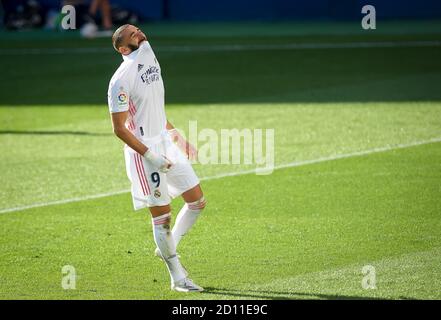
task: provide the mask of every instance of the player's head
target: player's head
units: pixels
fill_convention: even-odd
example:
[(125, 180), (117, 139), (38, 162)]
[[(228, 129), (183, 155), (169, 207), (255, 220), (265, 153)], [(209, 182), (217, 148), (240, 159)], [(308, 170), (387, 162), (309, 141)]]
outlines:
[(118, 28), (114, 33), (112, 37), (113, 48), (114, 47), (116, 51), (124, 55), (128, 55), (133, 51), (137, 50), (142, 41), (146, 40), (146, 36), (140, 29), (135, 26), (129, 24), (125, 24)]

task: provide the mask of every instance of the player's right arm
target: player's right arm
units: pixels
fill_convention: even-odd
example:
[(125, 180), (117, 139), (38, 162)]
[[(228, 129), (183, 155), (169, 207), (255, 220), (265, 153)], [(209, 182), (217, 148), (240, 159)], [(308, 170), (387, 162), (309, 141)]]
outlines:
[(124, 142), (131, 148), (137, 152), (149, 161), (161, 171), (167, 171), (171, 166), (171, 162), (163, 156), (157, 154), (150, 150), (128, 130), (125, 124), (128, 116), (129, 102), (129, 96), (127, 90), (127, 85), (122, 81), (116, 81), (109, 86), (108, 99), (109, 107), (111, 115), (113, 130), (116, 136)]
[(128, 116), (128, 111), (122, 111), (124, 112), (111, 113), (112, 123), (113, 127), (113, 131), (117, 137), (127, 144), (131, 148), (137, 152), (149, 161), (161, 171), (165, 172), (171, 167), (172, 163), (168, 159), (161, 155), (155, 153), (148, 148), (129, 131), (125, 125), (126, 120)]
[(125, 124), (128, 116), (128, 111), (122, 111), (124, 112), (111, 113), (112, 125), (114, 134), (131, 148), (137, 152), (141, 155), (144, 155), (148, 150), (148, 148), (131, 133), (127, 128)]

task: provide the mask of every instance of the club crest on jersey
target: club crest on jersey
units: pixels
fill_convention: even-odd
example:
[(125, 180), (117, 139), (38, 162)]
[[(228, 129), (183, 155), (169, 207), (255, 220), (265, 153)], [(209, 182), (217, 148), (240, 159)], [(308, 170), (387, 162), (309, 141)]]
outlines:
[(158, 198), (161, 196), (161, 192), (159, 190), (155, 190), (154, 195), (157, 199)]
[(138, 64), (138, 72), (141, 71), (144, 66), (143, 64)]

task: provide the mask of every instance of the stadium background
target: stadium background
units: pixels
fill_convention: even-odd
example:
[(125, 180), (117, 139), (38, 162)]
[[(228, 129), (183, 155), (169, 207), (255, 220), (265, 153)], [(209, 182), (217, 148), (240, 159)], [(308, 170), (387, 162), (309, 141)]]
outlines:
[[(154, 0), (144, 1), (114, 0), (110, 2), (137, 12), (142, 19), (158, 21), (162, 20), (177, 21), (232, 21), (249, 20), (270, 21), (300, 19), (307, 19), (358, 20), (360, 16), (360, 8), (366, 4), (374, 5), (378, 11), (378, 19), (417, 18), (441, 18), (441, 2), (434, 0), (424, 0), (420, 1), (406, 0), (392, 0), (388, 1), (380, 0), (365, 1), (361, 0), (316, 0), (312, 1), (302, 0), (243, 0), (239, 1), (233, 0), (215, 1), (193, 0)], [(59, 0), (40, 0), (41, 4), (48, 7), (59, 7)]]

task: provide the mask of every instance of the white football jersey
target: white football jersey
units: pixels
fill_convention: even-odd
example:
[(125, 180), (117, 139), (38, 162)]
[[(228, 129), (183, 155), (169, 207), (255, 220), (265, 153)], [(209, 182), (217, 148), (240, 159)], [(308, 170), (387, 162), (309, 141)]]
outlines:
[(157, 136), (166, 130), (166, 118), (164, 106), (164, 88), (160, 66), (148, 41), (143, 41), (139, 48), (128, 55), (123, 57), (124, 60), (111, 79), (108, 91), (108, 103), (110, 112), (113, 113), (127, 111), (129, 112), (126, 124), (127, 128), (137, 137), (141, 139)]

